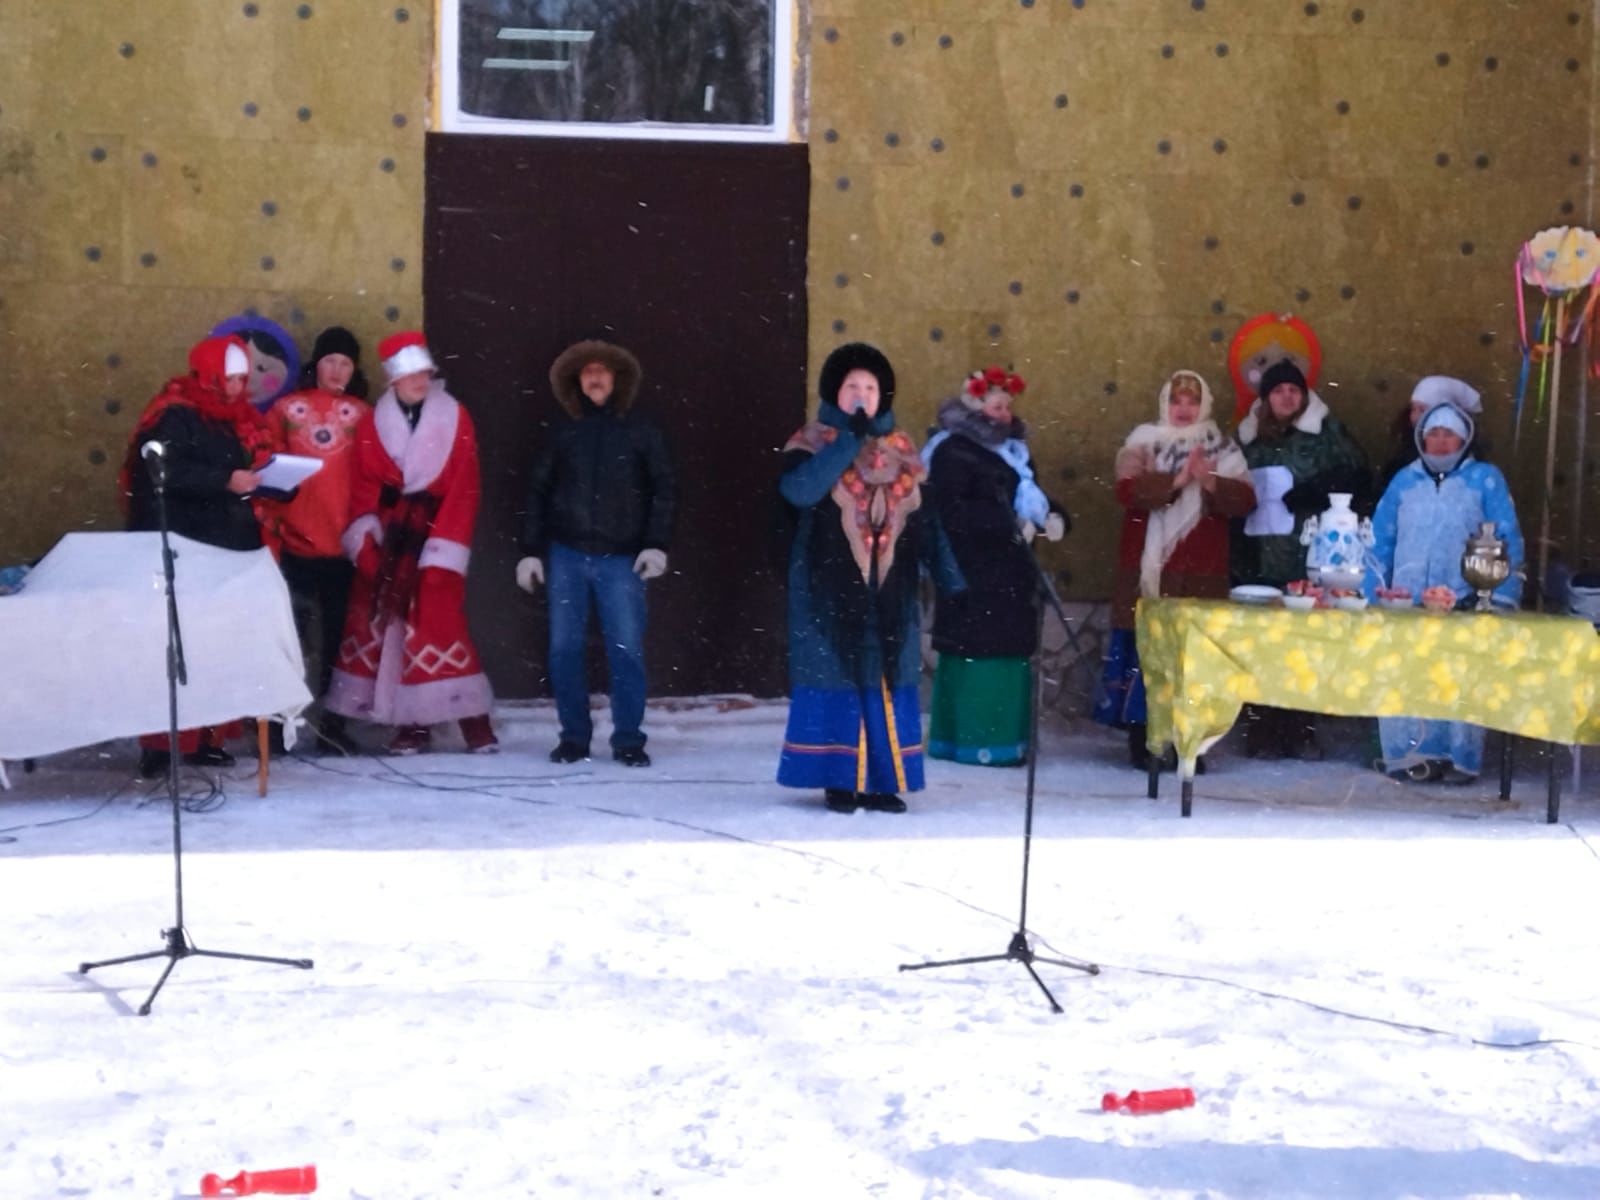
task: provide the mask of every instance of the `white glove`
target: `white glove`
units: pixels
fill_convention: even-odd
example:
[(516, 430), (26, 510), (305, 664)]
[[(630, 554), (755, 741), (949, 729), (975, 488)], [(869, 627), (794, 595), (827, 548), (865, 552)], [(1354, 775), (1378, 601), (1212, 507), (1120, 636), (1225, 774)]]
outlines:
[(1019, 531), (1025, 543), (1030, 545), (1039, 532), (1038, 527), (1029, 520), (1025, 519), (1020, 522)]
[(1050, 512), (1047, 517), (1043, 532), (1048, 541), (1055, 542), (1062, 539), (1066, 531), (1065, 521), (1060, 513)]
[(530, 556), (521, 559), (515, 567), (516, 584), (524, 591), (532, 593), (537, 585), (544, 584), (544, 568), (541, 558)]
[(650, 580), (663, 574), (667, 567), (667, 556), (662, 550), (651, 548), (641, 551), (636, 558), (632, 570), (644, 580)]

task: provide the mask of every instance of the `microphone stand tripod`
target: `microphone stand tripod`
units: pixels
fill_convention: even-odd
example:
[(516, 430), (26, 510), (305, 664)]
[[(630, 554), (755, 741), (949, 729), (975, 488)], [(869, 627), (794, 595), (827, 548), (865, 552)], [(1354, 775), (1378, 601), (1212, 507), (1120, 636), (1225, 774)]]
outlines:
[(144, 454), (152, 477), (164, 569), (167, 624), (167, 673), (169, 720), (168, 793), (172, 812), (175, 877), (175, 920), (173, 926), (161, 932), (165, 943), (163, 949), (79, 964), (80, 975), (101, 967), (164, 957), (169, 961), (137, 1014), (148, 1015), (157, 996), (179, 960), (197, 956), (257, 962), (311, 969), (312, 959), (295, 959), (201, 949), (195, 946), (185, 926), (183, 902), (181, 811), (178, 783), (179, 738), (177, 708), (177, 685), (188, 683), (175, 592), (175, 554), (170, 545), (166, 498), (166, 463), (162, 450)]
[(1043, 963), (1097, 975), (1100, 971), (1099, 965), (1072, 960), (1041, 957), (1035, 954), (1029, 941), (1027, 926), (1027, 913), (1040, 711), (1043, 704), (1042, 648), (1045, 605), (1049, 605), (1071, 637), (1072, 630), (1055, 589), (1035, 558), (1029, 553), (1038, 581), (1036, 643), (1030, 662), (1032, 691), (1027, 750), (1027, 764), (1020, 914), (1017, 927), (1003, 953), (972, 956), (913, 964), (901, 964), (898, 969), (903, 972), (1003, 961), (1017, 962), (1023, 966), (1044, 995), (1055, 1014), (1064, 1011), (1035, 969), (1034, 963)]

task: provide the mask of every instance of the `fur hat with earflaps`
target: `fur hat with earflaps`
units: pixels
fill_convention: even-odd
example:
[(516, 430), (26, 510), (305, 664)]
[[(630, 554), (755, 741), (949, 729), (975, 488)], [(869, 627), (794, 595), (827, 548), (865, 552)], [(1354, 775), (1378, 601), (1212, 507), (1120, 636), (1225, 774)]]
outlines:
[(642, 380), (642, 368), (633, 354), (619, 345), (596, 338), (589, 338), (571, 345), (554, 360), (548, 373), (553, 393), (564, 410), (575, 419), (581, 416), (585, 400), (579, 382), (579, 375), (586, 365), (597, 362), (611, 370), (615, 378), (612, 395), (608, 404), (619, 414), (626, 412), (635, 399)]

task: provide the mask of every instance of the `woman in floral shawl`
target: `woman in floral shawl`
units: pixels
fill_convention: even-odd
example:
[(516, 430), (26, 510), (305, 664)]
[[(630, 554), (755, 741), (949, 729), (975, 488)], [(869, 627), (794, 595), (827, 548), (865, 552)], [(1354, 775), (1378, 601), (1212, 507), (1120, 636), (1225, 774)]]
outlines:
[(1139, 769), (1148, 769), (1145, 697), (1134, 632), (1135, 605), (1140, 597), (1225, 597), (1229, 590), (1229, 521), (1250, 512), (1256, 499), (1245, 458), (1236, 443), (1220, 431), (1213, 418), (1213, 396), (1206, 382), (1195, 371), (1181, 370), (1171, 375), (1159, 394), (1157, 422), (1139, 425), (1129, 435), (1115, 460), (1116, 495), (1125, 512), (1113, 589), (1112, 632), (1095, 719), (1128, 729), (1130, 760)]
[[(788, 564), (791, 705), (777, 779), (782, 786), (823, 789), (830, 810), (905, 812), (901, 794), (923, 788), (923, 749), (918, 689), (921, 672), (918, 578), (923, 557), (934, 557), (939, 535), (922, 491), (926, 471), (910, 438), (894, 428), (894, 370), (885, 356), (870, 344), (854, 343), (836, 349), (821, 368), (819, 415), (788, 440), (779, 491), (795, 519)], [(948, 582), (960, 585), (947, 545), (942, 556)]]

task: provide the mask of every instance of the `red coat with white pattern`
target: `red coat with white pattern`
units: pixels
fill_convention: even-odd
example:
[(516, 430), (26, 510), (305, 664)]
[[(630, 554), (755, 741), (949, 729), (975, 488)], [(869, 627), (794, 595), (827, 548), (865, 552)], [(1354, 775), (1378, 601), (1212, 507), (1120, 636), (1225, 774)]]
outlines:
[(341, 542), (357, 569), (338, 662), (328, 694), (328, 708), (348, 716), (399, 725), (425, 725), (489, 713), (493, 698), (466, 624), (465, 578), (481, 491), (476, 435), (468, 412), (435, 379), (413, 430), (392, 390), (386, 391), (357, 428), (351, 482), (351, 522)]

